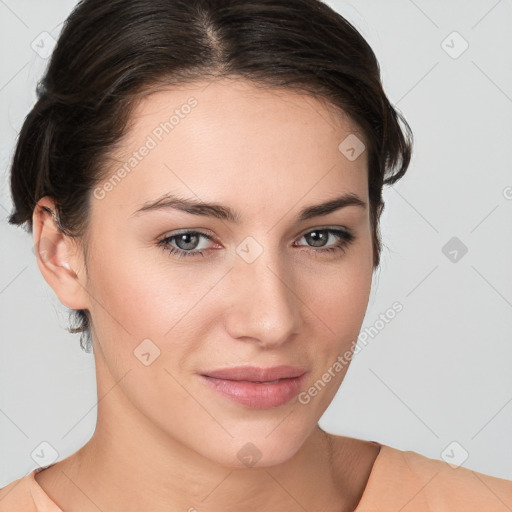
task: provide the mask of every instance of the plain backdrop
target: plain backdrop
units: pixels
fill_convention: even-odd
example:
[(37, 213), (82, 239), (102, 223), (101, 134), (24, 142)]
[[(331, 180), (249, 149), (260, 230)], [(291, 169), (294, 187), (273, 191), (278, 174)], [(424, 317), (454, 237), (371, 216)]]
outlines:
[[(414, 158), (405, 178), (383, 192), (386, 204), (382, 220), (383, 250), (381, 268), (375, 275), (368, 309), (361, 331), (367, 335), (338, 393), (319, 423), (328, 432), (381, 442), (402, 450), (412, 450), (431, 458), (443, 459), (447, 452), (464, 461), (462, 466), (494, 476), (512, 479), (512, 36), (512, 2), (508, 0), (441, 1), (414, 0), (356, 0), (327, 2), (356, 26), (373, 48), (380, 62), (384, 86), (392, 103), (405, 115), (415, 134)], [(0, 282), (0, 487), (38, 467), (31, 455), (44, 441), (53, 445), (61, 459), (78, 450), (93, 435), (96, 419), (96, 390), (93, 355), (80, 350), (78, 336), (67, 333), (68, 314), (40, 274), (32, 248), (32, 237), (22, 229), (6, 224), (11, 207), (8, 170), (18, 130), (35, 100), (35, 87), (47, 64), (53, 38), (57, 38), (63, 21), (77, 2), (73, 0), (1, 0), (0, 5), (0, 169), (1, 259)], [(397, 300), (404, 308), (388, 322), (382, 321)]]

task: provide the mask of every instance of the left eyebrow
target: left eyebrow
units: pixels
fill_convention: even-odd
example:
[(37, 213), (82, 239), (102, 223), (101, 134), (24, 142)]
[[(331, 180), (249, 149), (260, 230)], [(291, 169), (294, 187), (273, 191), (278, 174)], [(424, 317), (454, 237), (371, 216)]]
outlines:
[(366, 209), (367, 205), (360, 197), (352, 193), (348, 193), (336, 198), (320, 204), (306, 207), (301, 210), (298, 217), (300, 222), (314, 217), (327, 215), (339, 209), (351, 206), (355, 206)]
[[(182, 198), (172, 194), (165, 194), (155, 201), (143, 203), (145, 204), (131, 215), (133, 216), (148, 211), (172, 209), (186, 212), (194, 215), (209, 216), (239, 224), (242, 217), (239, 212), (235, 211), (228, 207), (215, 203), (207, 203), (191, 198)], [(305, 207), (299, 212), (298, 221), (304, 221), (319, 216), (325, 216), (339, 209), (350, 206), (354, 206), (366, 209), (367, 203), (358, 196), (352, 193), (348, 193), (331, 200), (315, 205)]]

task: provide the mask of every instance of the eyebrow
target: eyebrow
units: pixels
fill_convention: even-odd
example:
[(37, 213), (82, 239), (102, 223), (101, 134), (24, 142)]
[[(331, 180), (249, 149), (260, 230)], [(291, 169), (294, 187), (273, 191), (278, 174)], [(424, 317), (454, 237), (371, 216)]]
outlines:
[[(239, 224), (242, 217), (239, 212), (235, 211), (228, 207), (215, 203), (207, 203), (191, 198), (184, 198), (168, 193), (160, 197), (154, 201), (144, 203), (142, 207), (135, 211), (131, 216), (136, 216), (144, 212), (171, 209), (182, 211), (190, 214), (204, 216), (210, 216), (222, 220)], [(304, 221), (319, 216), (325, 216), (337, 210), (350, 206), (354, 206), (366, 209), (367, 203), (354, 193), (347, 193), (340, 196), (322, 203), (305, 207), (299, 212), (298, 221)]]

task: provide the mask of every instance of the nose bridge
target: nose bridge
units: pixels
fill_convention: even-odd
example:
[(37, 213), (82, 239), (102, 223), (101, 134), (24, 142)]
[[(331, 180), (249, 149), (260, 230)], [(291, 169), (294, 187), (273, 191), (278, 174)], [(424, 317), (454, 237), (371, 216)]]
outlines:
[[(226, 326), (233, 338), (250, 338), (259, 343), (268, 347), (284, 343), (298, 328), (300, 303), (293, 290), (293, 279), (291, 268), (286, 265), (276, 248), (265, 247), (253, 261), (245, 258), (243, 252), (236, 255), (233, 271), (230, 293), (231, 297), (229, 312), (227, 313)], [(255, 248), (249, 246), (249, 251)], [(242, 242), (241, 249), (245, 248)]]

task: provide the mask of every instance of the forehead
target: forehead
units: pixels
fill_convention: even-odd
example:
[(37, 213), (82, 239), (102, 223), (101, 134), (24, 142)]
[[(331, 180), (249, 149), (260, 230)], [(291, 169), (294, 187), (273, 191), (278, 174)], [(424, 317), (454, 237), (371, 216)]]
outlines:
[(127, 136), (133, 135), (133, 128), (150, 130), (153, 116), (168, 118), (164, 115), (170, 110), (187, 110), (186, 117), (191, 112), (184, 106), (195, 98), (198, 108), (194, 107), (196, 124), (202, 118), (215, 116), (219, 121), (229, 116), (233, 119), (236, 116), (248, 124), (258, 120), (271, 122), (300, 121), (309, 125), (325, 125), (324, 129), (333, 129), (340, 128), (345, 131), (358, 132), (364, 137), (358, 126), (344, 111), (321, 96), (315, 96), (303, 91), (272, 87), (239, 78), (223, 78), (210, 81), (201, 81), (178, 85), (149, 88), (149, 93), (142, 97), (132, 113), (131, 129), (128, 129)]
[(243, 143), (246, 149), (251, 147), (251, 140), (255, 140), (257, 144), (265, 142), (278, 146), (284, 141), (305, 136), (313, 141), (324, 140), (326, 145), (331, 145), (342, 135), (355, 132), (362, 141), (366, 138), (358, 126), (345, 112), (322, 97), (283, 88), (273, 88), (238, 78), (224, 78), (210, 81), (202, 81), (156, 89), (142, 98), (134, 109), (124, 137), (125, 148), (129, 149), (143, 137), (148, 135), (160, 143), (171, 145), (172, 139), (187, 138), (191, 144), (196, 140), (213, 140), (222, 135), (230, 135), (224, 142), (240, 141), (246, 136)]
[(109, 194), (109, 201), (139, 204), (167, 191), (195, 195), (204, 200), (210, 199), (218, 201), (232, 196), (235, 191), (245, 195), (246, 202), (261, 201), (260, 193), (270, 199), (284, 193), (297, 201), (309, 190), (309, 199), (315, 199), (315, 192), (324, 200), (327, 192), (355, 192), (364, 197), (367, 188), (366, 151), (356, 159), (348, 159), (342, 150), (345, 139), (355, 135), (363, 145), (364, 136), (357, 125), (344, 113), (334, 109), (323, 99), (295, 91), (256, 86), (244, 80), (224, 79), (166, 88), (152, 93), (143, 98), (134, 110), (125, 136), (107, 163), (106, 181), (122, 167), (127, 171)]

